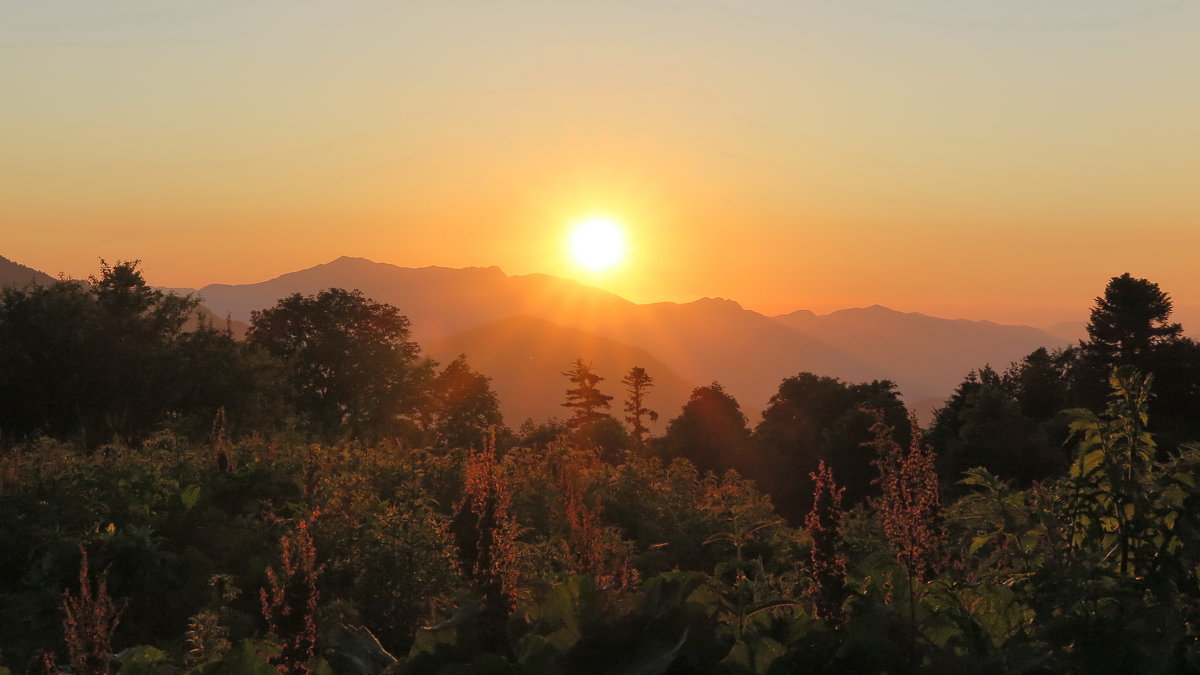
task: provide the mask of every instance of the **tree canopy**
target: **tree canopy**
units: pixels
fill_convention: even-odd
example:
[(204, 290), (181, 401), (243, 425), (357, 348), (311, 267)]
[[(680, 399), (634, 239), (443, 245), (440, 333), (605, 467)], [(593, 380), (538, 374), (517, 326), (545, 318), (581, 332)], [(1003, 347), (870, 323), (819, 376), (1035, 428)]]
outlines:
[(644, 448), (646, 437), (649, 432), (642, 419), (647, 419), (651, 422), (657, 421), (659, 413), (646, 407), (645, 400), (648, 391), (653, 385), (653, 379), (641, 366), (634, 366), (621, 381), (627, 387), (627, 396), (624, 404), (625, 420), (628, 425), (630, 437), (634, 447), (640, 450)]
[(582, 445), (600, 447), (607, 455), (627, 446), (628, 437), (620, 423), (610, 414), (605, 411), (610, 408), (613, 397), (600, 391), (598, 385), (604, 378), (595, 373), (591, 364), (580, 358), (575, 361), (570, 369), (562, 373), (573, 386), (566, 390), (566, 401), (561, 404), (572, 412), (565, 424), (575, 442)]
[(1169, 322), (1173, 309), (1172, 300), (1158, 285), (1145, 279), (1135, 278), (1128, 272), (1112, 278), (1106, 286), (1103, 296), (1097, 297), (1087, 327), (1089, 339), (1085, 347), (1105, 358), (1110, 365), (1136, 364), (1156, 346), (1179, 338), (1182, 333), (1181, 324)]
[(657, 453), (666, 457), (685, 457), (701, 470), (721, 473), (731, 468), (747, 473), (754, 473), (758, 463), (747, 420), (736, 399), (715, 381), (708, 385), (695, 388), (678, 416), (669, 421), (664, 435), (655, 441)]
[(808, 508), (808, 496), (813, 493), (812, 475), (823, 460), (843, 484), (847, 503), (856, 503), (873, 492), (871, 485), (873, 450), (866, 445), (872, 438), (873, 410), (882, 411), (886, 423), (894, 428), (899, 445), (907, 446), (910, 439), (908, 413), (893, 382), (886, 380), (849, 384), (837, 379), (804, 372), (782, 380), (777, 393), (771, 399), (755, 432), (755, 438), (765, 453), (763, 462), (772, 469), (764, 478), (767, 489), (775, 495), (781, 512), (793, 519), (800, 519)]
[(225, 407), (236, 421), (262, 423), (265, 408), (281, 404), (267, 393), (278, 371), (235, 341), (230, 333), (202, 322), (191, 331), (184, 328), (198, 306), (197, 298), (167, 293), (147, 285), (135, 261), (120, 261), (112, 266), (102, 261), (100, 275), (85, 281), (61, 280), (50, 284), (5, 289), (0, 296), (0, 431), (18, 436), (39, 432), (55, 435), (80, 435), (89, 446), (117, 437), (142, 438), (174, 413), (196, 419), (199, 425), (209, 424), (218, 407)]
[(500, 411), (498, 397), (490, 386), (490, 378), (473, 370), (468, 363), (466, 355), (459, 355), (455, 360), (445, 366), (430, 382), (421, 414), (428, 441), (438, 447), (479, 447), (488, 432), (489, 427), (503, 425), (503, 417)]
[(364, 297), (360, 291), (334, 288), (309, 296), (294, 293), (268, 309), (253, 312), (247, 340), (286, 362), (296, 391), (297, 408), (314, 431), (330, 436), (355, 435), (374, 437), (412, 433), (414, 425), (410, 417), (432, 365), (419, 358), (419, 346), (410, 339), (410, 322), (397, 308)]

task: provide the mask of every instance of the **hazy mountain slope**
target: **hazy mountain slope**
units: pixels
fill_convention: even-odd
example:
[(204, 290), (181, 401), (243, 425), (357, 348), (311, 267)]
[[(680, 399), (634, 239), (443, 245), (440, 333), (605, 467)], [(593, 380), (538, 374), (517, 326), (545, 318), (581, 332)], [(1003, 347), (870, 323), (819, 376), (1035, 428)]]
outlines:
[(1073, 343), (1088, 340), (1087, 325), (1087, 321), (1065, 321), (1041, 328), (1045, 332), (1069, 343)]
[(240, 285), (212, 284), (198, 290), (207, 306), (219, 315), (229, 314), (236, 320), (249, 321), (251, 311), (265, 308), (293, 293), (312, 294), (331, 287), (356, 288), (375, 300), (396, 306), (412, 321), (414, 336), (419, 340), (434, 339), (501, 318), (528, 313), (539, 306), (588, 306), (603, 294), (605, 304), (633, 305), (619, 297), (572, 282), (542, 275), (509, 278), (497, 267), (456, 269), (440, 267), (406, 268), (359, 258), (342, 257), (328, 263), (286, 274), (260, 283)]
[(41, 285), (49, 285), (57, 280), (45, 273), (15, 262), (0, 256), (0, 287), (22, 287), (32, 282)]
[[(783, 378), (805, 371), (851, 379), (871, 379), (875, 370), (873, 365), (815, 338), (791, 330), (758, 313), (745, 309), (731, 300), (707, 298), (686, 304), (660, 303), (638, 307), (626, 341), (654, 353), (688, 379), (706, 383), (713, 380), (720, 381), (745, 409), (764, 409)], [(596, 327), (595, 333), (612, 336), (604, 327)], [(749, 415), (752, 425), (758, 422), (757, 415)]]
[(608, 292), (570, 280), (537, 274), (509, 276), (497, 268), (405, 268), (358, 258), (345, 257), (256, 284), (205, 286), (198, 293), (217, 316), (231, 315), (236, 320), (247, 320), (252, 310), (264, 308), (293, 293), (310, 294), (329, 287), (357, 288), (373, 299), (396, 306), (411, 319), (414, 338), (423, 345), (512, 316), (531, 317), (644, 350), (685, 381), (702, 385), (717, 379), (748, 409), (763, 409), (782, 379), (804, 370), (854, 381), (889, 378), (896, 381), (909, 401), (947, 396), (970, 369), (989, 363), (1001, 368), (1039, 346), (1056, 347), (1066, 343), (1037, 329), (907, 314), (876, 306), (819, 316), (803, 311), (772, 318), (746, 309), (731, 300), (707, 298), (689, 303), (635, 304)]
[(1066, 346), (1066, 341), (1034, 327), (997, 324), (989, 321), (951, 320), (915, 313), (903, 313), (878, 305), (869, 307), (841, 310), (824, 316), (802, 311), (774, 317), (776, 321), (797, 331), (828, 343), (876, 366), (877, 377), (894, 379), (910, 401), (932, 397), (944, 397), (959, 383), (969, 370), (989, 364), (1001, 370), (1039, 347), (1056, 348)]
[(732, 301), (707, 299), (685, 304), (666, 303), (638, 305), (613, 294), (570, 280), (539, 274), (508, 276), (496, 268), (405, 268), (345, 257), (261, 283), (237, 286), (211, 285), (199, 290), (206, 304), (222, 317), (227, 311), (236, 319), (247, 319), (251, 310), (263, 308), (294, 292), (309, 293), (335, 286), (361, 289), (368, 297), (397, 306), (412, 322), (414, 338), (422, 344), (506, 317), (530, 316), (640, 348), (656, 357), (687, 381), (701, 383), (719, 380), (747, 408), (762, 409), (782, 378), (805, 370), (851, 378), (869, 378), (875, 368), (809, 336), (802, 335)]
[(620, 420), (624, 417), (621, 408), (625, 393), (621, 380), (632, 366), (642, 366), (655, 380), (648, 396), (648, 407), (661, 413), (659, 423), (650, 426), (656, 432), (661, 432), (666, 421), (678, 414), (694, 386), (646, 351), (576, 329), (559, 326), (535, 317), (519, 316), (503, 319), (424, 344), (425, 352), (443, 364), (465, 353), (472, 368), (492, 378), (492, 386), (499, 396), (506, 423), (514, 428), (527, 418), (542, 420), (552, 417), (565, 418), (568, 412), (561, 406), (568, 383), (562, 374), (577, 357), (593, 364), (595, 372), (606, 379), (599, 386), (603, 392), (614, 397), (611, 413)]

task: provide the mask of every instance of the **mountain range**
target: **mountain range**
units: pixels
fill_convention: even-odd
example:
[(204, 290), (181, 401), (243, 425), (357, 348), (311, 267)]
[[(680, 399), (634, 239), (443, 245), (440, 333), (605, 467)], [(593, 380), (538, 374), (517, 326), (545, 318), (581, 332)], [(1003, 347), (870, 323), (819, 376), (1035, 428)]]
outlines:
[(819, 315), (805, 311), (769, 317), (722, 298), (705, 298), (688, 303), (637, 304), (613, 294), (574, 281), (540, 274), (507, 275), (497, 267), (452, 269), (440, 267), (408, 268), (343, 256), (335, 260), (256, 284), (207, 286), (194, 290), (217, 315), (248, 322), (252, 310), (264, 308), (290, 293), (310, 294), (329, 287), (357, 288), (373, 299), (399, 307), (412, 321), (413, 335), (432, 357), (444, 362), (463, 352), (476, 369), (492, 377), (510, 421), (559, 415), (566, 383), (561, 373), (576, 356), (593, 361), (609, 392), (620, 400), (620, 376), (635, 364), (646, 368), (659, 384), (651, 401), (666, 419), (675, 416), (693, 386), (718, 381), (739, 400), (754, 423), (783, 378), (805, 370), (853, 381), (890, 379), (896, 382), (910, 404), (925, 415), (947, 397), (969, 370), (989, 363), (1001, 369), (1039, 347), (1058, 348), (1069, 342), (1036, 328), (898, 312), (878, 305)]
[[(804, 370), (849, 381), (894, 380), (910, 405), (925, 417), (951, 393), (969, 370), (988, 364), (1001, 369), (1039, 347), (1065, 347), (1069, 341), (1037, 328), (905, 313), (877, 305), (820, 315), (804, 310), (772, 317), (749, 310), (729, 299), (705, 298), (693, 302), (637, 304), (605, 291), (566, 279), (539, 274), (508, 275), (496, 267), (454, 269), (441, 267), (408, 268), (345, 256), (335, 260), (258, 283), (237, 285), (213, 284), (197, 289), (169, 289), (181, 293), (196, 293), (216, 317), (228, 317), (239, 330), (253, 312), (293, 293), (311, 294), (330, 287), (359, 288), (367, 297), (396, 306), (411, 319), (413, 336), (430, 356), (444, 364), (462, 352), (475, 369), (493, 378), (507, 421), (515, 426), (524, 419), (563, 416), (562, 400), (567, 384), (562, 374), (576, 357), (590, 361), (605, 380), (600, 386), (618, 402), (624, 397), (620, 379), (632, 366), (642, 366), (656, 379), (649, 406), (661, 414), (659, 425), (677, 414), (694, 386), (718, 381), (739, 401), (754, 424), (783, 379)], [(9, 260), (0, 259), (0, 283), (22, 275)]]

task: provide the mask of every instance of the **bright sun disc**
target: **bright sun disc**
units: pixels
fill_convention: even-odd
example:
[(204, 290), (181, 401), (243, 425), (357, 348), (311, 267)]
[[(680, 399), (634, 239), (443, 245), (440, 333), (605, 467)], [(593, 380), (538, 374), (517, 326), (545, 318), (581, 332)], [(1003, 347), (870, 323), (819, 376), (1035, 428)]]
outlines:
[(621, 227), (612, 219), (596, 217), (581, 221), (573, 227), (569, 242), (570, 255), (573, 261), (580, 266), (593, 271), (607, 270), (621, 262), (625, 253), (625, 241)]

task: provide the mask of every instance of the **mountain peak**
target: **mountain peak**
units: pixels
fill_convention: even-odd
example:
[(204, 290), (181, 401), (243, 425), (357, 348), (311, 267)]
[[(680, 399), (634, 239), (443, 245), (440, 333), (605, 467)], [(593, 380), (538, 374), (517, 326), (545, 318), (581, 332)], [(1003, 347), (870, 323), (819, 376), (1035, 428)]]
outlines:
[(337, 270), (353, 268), (366, 269), (374, 268), (412, 271), (423, 270), (446, 272), (478, 273), (483, 272), (491, 276), (499, 275), (506, 276), (501, 268), (495, 265), (483, 267), (475, 266), (456, 268), (433, 265), (421, 267), (406, 267), (389, 263), (375, 261), (364, 257), (351, 256), (343, 255), (327, 263), (320, 264), (308, 269), (325, 268), (333, 268)]
[(335, 265), (356, 264), (365, 263), (376, 264), (374, 261), (361, 257), (342, 255), (326, 264), (328, 265)]
[(735, 300), (719, 297), (704, 297), (687, 304), (733, 310), (737, 310), (741, 311), (745, 309)]

